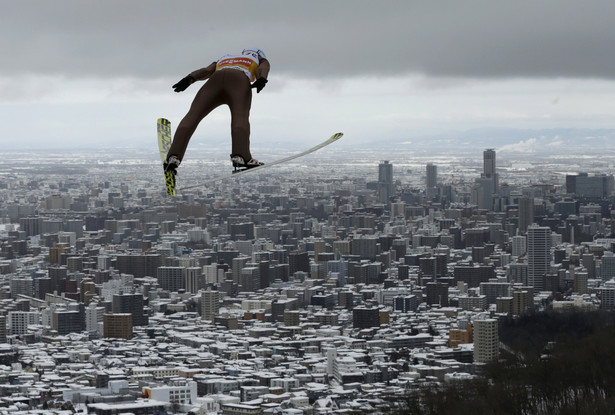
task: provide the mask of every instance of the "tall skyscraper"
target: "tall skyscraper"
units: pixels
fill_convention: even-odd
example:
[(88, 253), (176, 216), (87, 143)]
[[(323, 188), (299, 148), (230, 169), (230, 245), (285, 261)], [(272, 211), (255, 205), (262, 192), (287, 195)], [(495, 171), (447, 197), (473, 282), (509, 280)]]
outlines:
[(534, 222), (534, 201), (533, 197), (522, 196), (519, 200), (518, 220), (518, 229), (520, 234), (525, 234), (528, 226)]
[(378, 189), (379, 201), (382, 203), (386, 203), (392, 195), (393, 191), (393, 165), (388, 162), (390, 161), (383, 161), (379, 164), (378, 185)]
[(498, 175), (496, 171), (496, 153), (494, 149), (486, 149), (483, 153), (483, 161), (484, 169), (482, 177), (491, 180), (492, 184), (492, 189), (493, 193), (498, 193), (499, 188), (498, 179)]
[(527, 229), (527, 247), (528, 269), (528, 285), (533, 286), (536, 292), (543, 289), (543, 278), (549, 270), (551, 259), (551, 231), (549, 227), (545, 227), (532, 224)]
[(437, 186), (437, 166), (431, 163), (428, 163), (426, 167), (426, 187), (428, 188), (432, 188)]

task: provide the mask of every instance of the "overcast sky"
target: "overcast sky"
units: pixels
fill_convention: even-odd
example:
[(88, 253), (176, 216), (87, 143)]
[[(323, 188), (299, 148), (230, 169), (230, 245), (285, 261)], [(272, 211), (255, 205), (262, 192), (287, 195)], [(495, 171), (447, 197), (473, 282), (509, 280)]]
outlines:
[[(177, 95), (170, 86), (193, 70), (207, 65), (227, 53), (236, 53), (251, 45), (264, 50), (272, 65), (268, 86), (252, 100), (252, 143), (260, 148), (293, 142), (315, 144), (337, 131), (345, 132), (345, 145), (380, 140), (420, 140), (433, 134), (484, 128), (546, 129), (551, 128), (615, 128), (615, 2), (558, 0), (476, 1), (374, 1), (352, 0), (269, 1), (55, 0), (0, 0), (2, 11), (0, 30), (0, 120), (3, 124), (1, 145), (14, 149), (115, 146), (155, 146), (155, 119), (167, 116), (174, 126), (183, 118), (199, 85), (194, 85)], [(198, 128), (189, 147), (230, 146), (228, 108), (217, 109)]]

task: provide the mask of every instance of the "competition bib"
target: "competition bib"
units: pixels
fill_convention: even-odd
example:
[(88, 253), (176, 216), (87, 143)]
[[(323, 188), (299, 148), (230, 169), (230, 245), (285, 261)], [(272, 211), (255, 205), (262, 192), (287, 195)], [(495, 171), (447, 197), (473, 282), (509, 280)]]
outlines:
[(257, 68), (259, 64), (257, 56), (256, 58), (251, 55), (225, 55), (218, 61), (216, 67), (216, 71), (224, 69), (235, 69), (243, 71), (250, 80), (251, 82), (255, 80), (255, 73)]

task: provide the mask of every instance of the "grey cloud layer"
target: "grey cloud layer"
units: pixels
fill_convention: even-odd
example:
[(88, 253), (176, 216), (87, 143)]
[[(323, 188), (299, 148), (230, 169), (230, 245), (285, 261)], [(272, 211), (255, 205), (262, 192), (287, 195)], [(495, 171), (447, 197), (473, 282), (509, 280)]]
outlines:
[(107, 77), (125, 76), (151, 78), (181, 75), (215, 60), (222, 54), (240, 50), (246, 46), (259, 46), (267, 52), (277, 73), (310, 78), (418, 74), (446, 77), (483, 77), (492, 78), (527, 77), (550, 78), (561, 77), (614, 79), (615, 75), (615, 26), (611, 23), (615, 15), (615, 2), (558, 0), (501, 2), (497, 1), (367, 1), (360, 0), (274, 1), (228, 1), (224, 2), (139, 0), (63, 0), (45, 1), (23, 0), (2, 0), (3, 15), (0, 27), (0, 45), (10, 59), (4, 59), (0, 65), (0, 75), (9, 76), (23, 73)]

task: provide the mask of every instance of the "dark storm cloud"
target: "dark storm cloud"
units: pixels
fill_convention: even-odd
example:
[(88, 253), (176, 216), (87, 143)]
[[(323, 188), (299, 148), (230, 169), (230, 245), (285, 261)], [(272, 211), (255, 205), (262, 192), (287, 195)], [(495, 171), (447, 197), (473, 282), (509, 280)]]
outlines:
[(67, 1), (3, 0), (0, 30), (0, 46), (5, 53), (0, 68), (0, 75), (35, 74), (63, 75), (69, 77), (177, 77), (208, 63), (225, 53), (240, 51), (245, 46), (260, 46), (269, 55), (276, 73), (310, 78), (418, 74), (446, 77), (537, 77), (614, 78), (615, 58), (615, 2), (558, 0), (534, 1), (365, 1), (361, 0), (261, 1), (227, 1), (81, 0)]

